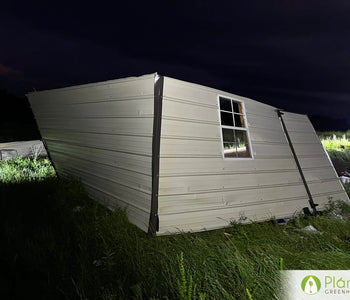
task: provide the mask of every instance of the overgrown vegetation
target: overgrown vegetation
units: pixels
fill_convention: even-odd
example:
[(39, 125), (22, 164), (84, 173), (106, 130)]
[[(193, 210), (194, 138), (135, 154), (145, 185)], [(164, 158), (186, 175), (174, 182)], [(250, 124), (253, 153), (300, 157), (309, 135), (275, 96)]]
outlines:
[(339, 160), (347, 162), (350, 162), (350, 130), (345, 133), (339, 132), (335, 132), (319, 133), (319, 136), (324, 147), (327, 151), (329, 154), (332, 160)]
[[(47, 160), (17, 160), (0, 163), (0, 169), (5, 178), (0, 185), (1, 207), (0, 226), (0, 259), (3, 290), (5, 294), (1, 298), (21, 299), (36, 296), (43, 299), (228, 299), (278, 299), (279, 280), (278, 273), (280, 269), (350, 269), (350, 233), (349, 206), (342, 204), (332, 204), (324, 215), (316, 217), (299, 216), (283, 227), (274, 221), (244, 225), (236, 223), (225, 229), (207, 232), (151, 238), (127, 221), (125, 213), (119, 210), (112, 212), (89, 198), (80, 183), (75, 180), (57, 180)], [(324, 234), (305, 233), (301, 229), (311, 224)]]
[(29, 182), (46, 180), (49, 178), (56, 177), (55, 172), (49, 160), (45, 158), (34, 159), (18, 157), (8, 161), (4, 161), (0, 163), (0, 182), (5, 183), (12, 183)]
[(349, 140), (350, 138), (350, 130), (345, 131), (347, 132), (341, 131), (329, 131), (317, 132), (317, 133), (321, 140), (323, 139), (327, 139), (332, 138), (335, 136), (336, 139), (340, 139), (344, 138)]
[(337, 139), (323, 139), (322, 142), (327, 151), (349, 151), (350, 149), (350, 140), (339, 138)]

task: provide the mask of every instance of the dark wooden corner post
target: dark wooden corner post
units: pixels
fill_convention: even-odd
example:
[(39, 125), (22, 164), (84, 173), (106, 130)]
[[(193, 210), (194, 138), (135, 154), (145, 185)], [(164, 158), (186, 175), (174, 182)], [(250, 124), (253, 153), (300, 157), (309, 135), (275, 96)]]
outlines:
[(151, 205), (148, 232), (149, 236), (155, 236), (157, 231), (159, 230), (158, 203), (159, 179), (159, 164), (161, 132), (162, 112), (163, 89), (164, 81), (164, 77), (157, 74), (155, 74), (154, 91), (154, 108), (153, 127), (152, 150), (152, 186)]

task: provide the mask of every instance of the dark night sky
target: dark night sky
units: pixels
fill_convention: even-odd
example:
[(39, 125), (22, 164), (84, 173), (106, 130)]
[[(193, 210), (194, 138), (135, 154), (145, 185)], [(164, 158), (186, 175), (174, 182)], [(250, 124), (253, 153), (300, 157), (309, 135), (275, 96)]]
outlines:
[(350, 1), (322, 1), (318, 0), (298, 1), (167, 1), (114, 1), (114, 6), (94, 1), (77, 4), (73, 2), (54, 4), (51, 0), (36, 4), (30, 1), (20, 5), (14, 0), (12, 4), (2, 4), (0, 15), (0, 87), (21, 96), (34, 88), (38, 90), (140, 75), (156, 72), (168, 76), (217, 88), (254, 99), (290, 111), (340, 119), (331, 125), (330, 129), (345, 129), (350, 127)]

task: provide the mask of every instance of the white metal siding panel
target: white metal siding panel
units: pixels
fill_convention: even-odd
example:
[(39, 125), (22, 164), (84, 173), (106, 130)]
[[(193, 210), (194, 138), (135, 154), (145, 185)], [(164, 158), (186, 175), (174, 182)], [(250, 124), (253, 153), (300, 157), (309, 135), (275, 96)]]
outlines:
[(295, 169), (294, 171), (282, 173), (278, 172), (274, 173), (271, 172), (267, 174), (266, 173), (234, 174), (221, 174), (220, 180), (217, 179), (217, 175), (187, 176), (182, 176), (182, 180), (186, 181), (186, 186), (172, 177), (162, 177), (159, 193), (161, 195), (169, 195), (180, 194), (195, 193), (216, 192), (243, 189), (245, 190), (257, 188), (273, 187), (301, 184), (301, 180), (296, 182), (294, 180), (299, 174)]
[(119, 117), (127, 118), (147, 116), (152, 117), (153, 111), (149, 104), (153, 99), (152, 95), (143, 96), (142, 99), (136, 98), (137, 99), (115, 100), (103, 100), (97, 103), (63, 104), (59, 105), (59, 100), (63, 95), (59, 94), (52, 98), (52, 102), (48, 102), (42, 105), (35, 105), (34, 109), (44, 117), (48, 118), (52, 117), (52, 109), (55, 109), (55, 116), (79, 118), (105, 118), (110, 117), (114, 118)]
[[(305, 205), (305, 198), (284, 198), (268, 202), (266, 201), (257, 203), (251, 206), (244, 204), (240, 207), (224, 207), (221, 209), (211, 209), (190, 211), (188, 212), (174, 213), (170, 215), (160, 215), (161, 230), (159, 234), (166, 234), (170, 232), (189, 231), (196, 231), (211, 230), (228, 226), (229, 223), (233, 221), (240, 221), (247, 222), (267, 220), (274, 217), (278, 214), (281, 217), (290, 217), (293, 212), (298, 213)], [(257, 206), (260, 208), (257, 210)]]
[(315, 203), (319, 204), (318, 208), (323, 209), (325, 205), (330, 199), (347, 201), (349, 200), (345, 191), (314, 129), (307, 116), (293, 113), (286, 112), (283, 117), (292, 142), (299, 160), (299, 161)]
[[(137, 117), (133, 118), (132, 124), (130, 124), (130, 118), (105, 118), (88, 118), (60, 120), (56, 119), (48, 118), (41, 120), (41, 126), (47, 130), (57, 130), (58, 125), (62, 130), (73, 132), (79, 132), (83, 127), (83, 132), (94, 133), (99, 133), (119, 135), (136, 136), (152, 136), (152, 132), (148, 132), (149, 126), (152, 126), (153, 122), (153, 118), (145, 118)], [(144, 126), (146, 122), (148, 126)]]
[[(230, 220), (238, 220), (242, 215), (252, 220), (291, 216), (297, 211), (308, 205), (308, 198), (295, 162), (274, 108), (252, 100), (209, 88), (165, 77), (164, 81), (163, 114), (161, 135), (159, 201), (160, 234), (189, 230), (198, 231), (218, 228), (228, 225)], [(218, 94), (242, 100), (245, 106), (254, 156), (253, 160), (223, 160), (217, 99)]]
[(166, 157), (162, 156), (161, 161), (162, 169), (160, 175), (163, 177), (169, 176), (204, 175), (213, 175), (236, 174), (244, 174), (269, 173), (277, 171), (281, 173), (283, 172), (296, 171), (297, 169), (295, 162), (289, 158), (280, 159), (280, 158), (273, 159), (273, 163), (268, 159), (258, 159), (241, 161), (239, 160), (232, 163), (228, 163), (222, 159), (214, 158), (190, 157), (182, 157), (178, 155), (177, 157)]
[(275, 117), (276, 112), (275, 114), (274, 110), (269, 111), (271, 112), (269, 117), (262, 115), (250, 114), (249, 110), (247, 109), (246, 108), (248, 117), (249, 115), (248, 124), (251, 129), (252, 128), (257, 128), (258, 130), (265, 129), (266, 129), (272, 133), (276, 132), (280, 133), (281, 131), (281, 125), (279, 119)]
[(331, 167), (333, 171), (334, 170), (328, 159), (326, 160), (325, 161), (324, 156), (305, 157), (301, 156), (302, 157), (298, 157), (299, 159), (300, 164), (303, 166), (303, 169), (313, 168), (316, 166), (320, 168), (327, 167)]
[(115, 167), (115, 168), (127, 170), (151, 176), (151, 171), (149, 168), (149, 157), (135, 154), (119, 152), (111, 150), (100, 149), (96, 148), (91, 148), (84, 146), (72, 145), (68, 144), (56, 143), (52, 141), (48, 141), (50, 153), (62, 153), (67, 156), (84, 157), (85, 160), (94, 162), (99, 164), (110, 165)]
[(81, 131), (79, 132), (71, 132), (73, 131), (54, 129), (56, 130), (46, 129), (42, 129), (41, 133), (44, 140), (47, 141), (61, 142), (62, 144), (75, 145), (84, 147), (115, 151), (134, 154), (140, 155), (151, 156), (152, 152), (150, 148), (152, 144), (152, 137), (142, 136), (135, 136), (119, 135), (99, 133), (90, 133)]
[[(186, 193), (180, 199), (178, 194), (162, 196), (162, 200), (168, 200), (162, 206), (164, 209), (161, 214), (162, 216), (175, 213), (184, 213), (192, 211), (200, 211), (209, 209), (223, 209), (237, 207), (241, 208), (240, 212), (245, 210), (245, 207), (259, 205), (265, 202), (268, 203), (273, 203), (283, 201), (288, 201), (288, 199), (305, 199), (304, 187), (300, 184), (296, 183), (297, 184), (268, 186), (263, 187), (255, 186), (248, 189), (244, 187), (238, 188), (235, 190), (222, 189), (221, 191), (209, 191), (193, 193)], [(281, 197), (276, 197), (276, 193), (280, 196)], [(289, 193), (290, 197), (285, 196)], [(179, 204), (174, 207), (175, 203)], [(257, 209), (254, 214), (258, 213)], [(215, 197), (216, 194), (220, 197)]]
[(59, 174), (66, 176), (75, 176), (80, 178), (91, 195), (104, 204), (112, 208), (118, 206), (126, 209), (130, 221), (147, 232), (150, 209), (152, 172), (152, 146), (154, 83), (154, 75), (144, 76), (84, 85), (29, 94), (28, 97), (43, 138), (46, 142), (51, 155)]

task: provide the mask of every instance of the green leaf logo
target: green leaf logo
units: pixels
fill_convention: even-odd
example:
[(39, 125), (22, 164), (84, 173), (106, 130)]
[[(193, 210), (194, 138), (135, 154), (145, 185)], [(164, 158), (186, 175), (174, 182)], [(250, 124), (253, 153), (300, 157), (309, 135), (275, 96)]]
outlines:
[(318, 293), (321, 287), (321, 282), (318, 277), (317, 277), (313, 275), (309, 275), (305, 277), (304, 277), (301, 283), (301, 287), (305, 294), (312, 295)]

